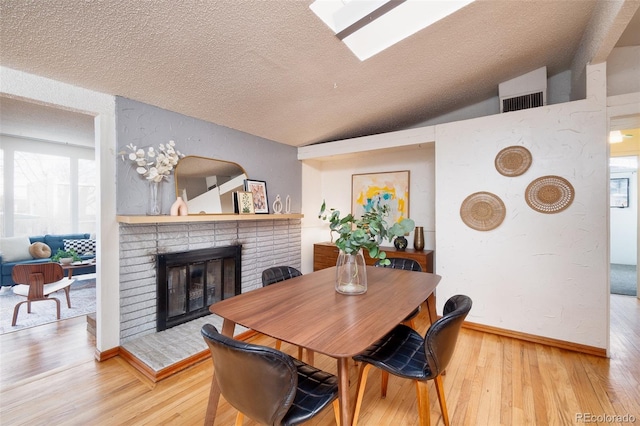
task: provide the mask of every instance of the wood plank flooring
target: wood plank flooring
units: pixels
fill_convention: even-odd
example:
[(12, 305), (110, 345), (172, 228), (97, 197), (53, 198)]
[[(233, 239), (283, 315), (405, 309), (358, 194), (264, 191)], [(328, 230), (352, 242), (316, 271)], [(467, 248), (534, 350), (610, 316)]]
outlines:
[[(594, 416), (635, 416), (635, 423), (640, 425), (640, 302), (636, 297), (611, 295), (611, 359), (590, 356), (466, 329), (462, 331), (455, 354), (443, 381), (452, 425), (560, 425), (581, 424), (578, 416), (588, 414)], [(0, 425), (201, 425), (203, 420), (213, 367), (209, 359), (154, 385), (118, 357), (100, 363), (93, 360), (94, 340), (86, 331), (86, 319), (82, 317), (0, 336)], [(372, 370), (363, 403), (360, 425), (418, 425), (418, 417), (414, 387), (408, 381), (391, 377), (386, 400), (379, 397), (380, 372)], [(236, 411), (221, 399), (216, 425), (234, 424)], [(435, 426), (443, 423), (433, 384), (430, 384), (431, 420)], [(327, 409), (308, 425), (335, 425), (332, 409)], [(335, 360), (316, 354), (316, 365), (331, 372), (336, 370)], [(274, 345), (273, 339), (259, 335), (251, 340), (258, 344)], [(608, 418), (593, 424), (623, 424), (622, 419)], [(353, 367), (350, 376), (354, 396), (358, 370)], [(294, 355), (297, 348), (283, 344), (283, 350)], [(418, 319), (419, 327), (426, 328), (426, 317), (422, 314)], [(252, 420), (245, 418), (245, 425), (255, 425)]]

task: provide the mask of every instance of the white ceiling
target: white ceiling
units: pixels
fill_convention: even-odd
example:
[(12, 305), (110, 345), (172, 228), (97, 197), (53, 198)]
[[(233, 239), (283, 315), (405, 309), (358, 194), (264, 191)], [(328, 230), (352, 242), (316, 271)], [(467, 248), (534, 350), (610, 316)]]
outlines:
[[(407, 128), (450, 111), (496, 96), (499, 83), (546, 65), (549, 77), (569, 69), (581, 45), (590, 37), (616, 37), (618, 46), (640, 45), (639, 12), (632, 20), (628, 13), (616, 19), (626, 27), (601, 34), (598, 15), (615, 4), (626, 4), (626, 10), (639, 8), (637, 0), (599, 2), (554, 0), (519, 1), (509, 0), (478, 1), (364, 62), (360, 62), (309, 9), (310, 1), (278, 0), (213, 0), (197, 2), (118, 0), (91, 2), (80, 0), (2, 0), (0, 7), (1, 65), (105, 93), (122, 96), (290, 145), (299, 146)], [(28, 113), (19, 102), (0, 97), (2, 134), (18, 125), (11, 120), (20, 121), (50, 108)], [(91, 117), (79, 116), (75, 129), (92, 122)], [(63, 119), (57, 117), (49, 122), (52, 127)]]

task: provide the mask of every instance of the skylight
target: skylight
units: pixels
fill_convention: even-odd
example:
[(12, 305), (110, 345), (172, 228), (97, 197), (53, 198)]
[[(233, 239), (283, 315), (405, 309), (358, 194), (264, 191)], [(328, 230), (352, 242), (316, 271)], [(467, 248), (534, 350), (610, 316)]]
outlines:
[(462, 8), (475, 0), (316, 0), (310, 5), (310, 9), (327, 25), (332, 29), (338, 38), (342, 40), (359, 59), (363, 61)]

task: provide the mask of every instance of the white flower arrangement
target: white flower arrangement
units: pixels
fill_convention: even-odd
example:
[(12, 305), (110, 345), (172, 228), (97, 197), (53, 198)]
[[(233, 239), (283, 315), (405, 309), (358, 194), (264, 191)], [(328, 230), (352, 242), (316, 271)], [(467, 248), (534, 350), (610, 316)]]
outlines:
[[(131, 143), (125, 147), (129, 149), (128, 159), (135, 163), (137, 173), (150, 181), (160, 182), (169, 176), (177, 164), (180, 158), (184, 158), (184, 154), (176, 150), (174, 141), (170, 140), (167, 144), (160, 144), (157, 151), (153, 147), (149, 147), (146, 152), (143, 148), (139, 149)], [(123, 160), (126, 152), (122, 153)]]

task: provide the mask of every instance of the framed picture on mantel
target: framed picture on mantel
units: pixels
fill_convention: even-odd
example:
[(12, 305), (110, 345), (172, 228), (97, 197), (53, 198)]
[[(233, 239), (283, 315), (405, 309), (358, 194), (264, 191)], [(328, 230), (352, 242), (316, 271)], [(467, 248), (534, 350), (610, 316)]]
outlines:
[(252, 194), (251, 192), (238, 191), (233, 193), (234, 197), (234, 207), (235, 213), (242, 214), (254, 214), (254, 204)]
[(269, 212), (267, 194), (266, 183), (265, 181), (245, 179), (245, 191), (250, 192), (253, 197), (254, 208), (254, 212), (258, 214), (268, 214)]
[(352, 175), (352, 214), (357, 218), (361, 217), (379, 198), (383, 205), (389, 205), (389, 216), (387, 221), (390, 225), (403, 219), (409, 217), (409, 170), (403, 171), (357, 174)]

